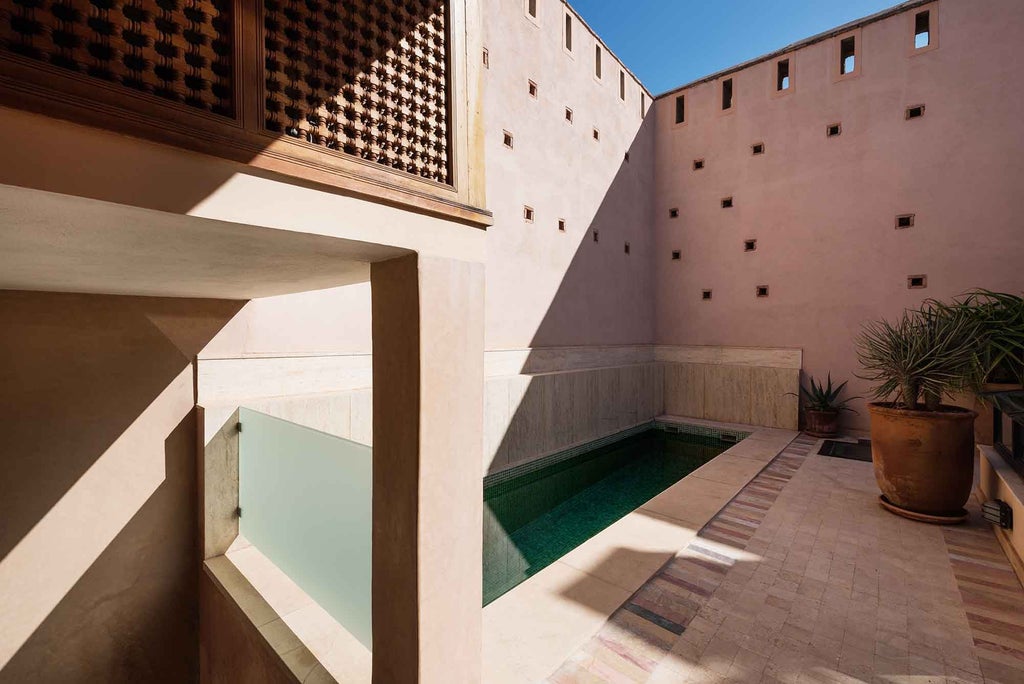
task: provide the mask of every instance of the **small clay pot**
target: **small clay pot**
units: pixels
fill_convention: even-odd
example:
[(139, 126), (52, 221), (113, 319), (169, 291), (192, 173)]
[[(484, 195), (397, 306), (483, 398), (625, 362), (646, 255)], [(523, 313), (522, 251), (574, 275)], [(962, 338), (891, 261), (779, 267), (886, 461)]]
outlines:
[(881, 491), (890, 504), (905, 511), (939, 517), (961, 517), (973, 485), (975, 412), (964, 408), (942, 405), (938, 411), (911, 410), (893, 407), (890, 403), (870, 403), (872, 456), (876, 480)]
[(839, 424), (839, 410), (827, 410), (805, 409), (805, 431), (810, 435), (815, 437), (824, 438), (834, 437), (838, 434)]

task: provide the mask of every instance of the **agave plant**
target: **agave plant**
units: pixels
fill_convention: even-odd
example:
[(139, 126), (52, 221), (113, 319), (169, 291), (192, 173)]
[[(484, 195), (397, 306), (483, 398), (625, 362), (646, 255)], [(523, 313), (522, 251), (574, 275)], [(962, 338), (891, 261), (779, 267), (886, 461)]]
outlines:
[(1024, 383), (1024, 297), (978, 289), (967, 293), (950, 304), (929, 300), (929, 304), (943, 315), (964, 315), (978, 322), (982, 329), (976, 352), (977, 372), (982, 382), (1001, 382)]
[(905, 311), (895, 322), (881, 321), (866, 324), (857, 341), (857, 353), (864, 372), (859, 377), (876, 383), (873, 393), (877, 400), (893, 398), (895, 405), (910, 409), (918, 408), (919, 399), (923, 398), (926, 410), (938, 411), (943, 395), (978, 387), (983, 379), (978, 359), (979, 349), (984, 339), (985, 325), (968, 307), (942, 305), (933, 301), (925, 301), (920, 308)]
[(840, 411), (845, 410), (857, 413), (854, 409), (849, 408), (846, 404), (861, 397), (850, 397), (840, 400), (839, 396), (847, 385), (847, 380), (834, 387), (829, 372), (826, 383), (819, 382), (813, 377), (809, 378), (809, 388), (800, 386), (800, 395), (804, 400), (805, 409), (820, 411)]

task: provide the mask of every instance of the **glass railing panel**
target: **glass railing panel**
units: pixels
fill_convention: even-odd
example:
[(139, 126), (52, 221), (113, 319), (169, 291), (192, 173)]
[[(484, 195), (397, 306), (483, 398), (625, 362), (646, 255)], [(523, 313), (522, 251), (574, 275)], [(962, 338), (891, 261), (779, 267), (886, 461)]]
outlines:
[(240, 533), (257, 548), (365, 646), (371, 648), (371, 528), (372, 460), (370, 447), (240, 407), (239, 464)]

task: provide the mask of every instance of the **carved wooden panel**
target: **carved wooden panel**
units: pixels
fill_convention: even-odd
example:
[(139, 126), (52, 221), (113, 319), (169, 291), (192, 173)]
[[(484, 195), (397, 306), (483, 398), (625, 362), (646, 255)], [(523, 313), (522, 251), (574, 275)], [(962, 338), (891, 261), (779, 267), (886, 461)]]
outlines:
[(449, 119), (448, 26), (445, 0), (264, 0), (265, 129), (280, 132), (319, 147), (334, 150), (441, 183), (451, 184), (450, 123)]
[(232, 56), (233, 21), (231, 15), (232, 0), (0, 0), (0, 52), (14, 53), (77, 73), (100, 79), (218, 114), (233, 116), (235, 107)]

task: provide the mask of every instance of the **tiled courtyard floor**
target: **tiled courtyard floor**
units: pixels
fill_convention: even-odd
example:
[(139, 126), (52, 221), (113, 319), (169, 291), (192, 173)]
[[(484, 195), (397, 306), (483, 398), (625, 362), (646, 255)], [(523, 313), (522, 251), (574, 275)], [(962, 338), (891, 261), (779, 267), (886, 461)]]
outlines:
[(1024, 683), (1024, 591), (973, 500), (971, 522), (957, 527), (932, 526), (899, 518), (879, 508), (871, 464), (813, 455), (816, 440), (801, 436), (740, 492), (695, 538), (618, 609), (599, 632), (548, 679), (553, 684), (584, 682), (1000, 682)]

